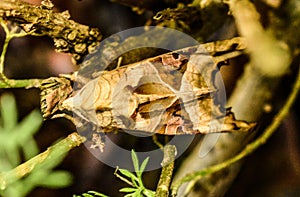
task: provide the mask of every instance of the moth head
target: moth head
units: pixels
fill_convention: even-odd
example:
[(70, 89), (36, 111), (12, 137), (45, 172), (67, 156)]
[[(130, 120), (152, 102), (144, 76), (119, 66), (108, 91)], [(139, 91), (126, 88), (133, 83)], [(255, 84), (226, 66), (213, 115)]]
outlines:
[(69, 98), (62, 102), (61, 106), (63, 110), (64, 109), (70, 111), (72, 111), (75, 107), (74, 102), (75, 104), (74, 100), (74, 97), (70, 97), (72, 98)]

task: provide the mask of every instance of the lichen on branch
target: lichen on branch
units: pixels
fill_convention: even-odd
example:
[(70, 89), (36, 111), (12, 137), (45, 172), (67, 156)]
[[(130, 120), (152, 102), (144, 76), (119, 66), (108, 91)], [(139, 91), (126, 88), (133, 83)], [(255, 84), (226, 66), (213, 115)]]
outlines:
[(84, 57), (86, 55), (90, 52), (100, 43), (101, 37), (101, 33), (98, 29), (77, 23), (70, 19), (70, 14), (66, 11), (60, 13), (53, 10), (53, 4), (46, 4), (44, 0), (40, 6), (33, 5), (20, 1), (1, 0), (0, 7), (0, 18), (10, 21), (15, 22), (26, 32), (30, 32), (34, 31), (39, 34), (44, 35), (51, 37), (54, 41), (55, 46), (58, 51), (72, 54), (77, 63), (80, 63)]

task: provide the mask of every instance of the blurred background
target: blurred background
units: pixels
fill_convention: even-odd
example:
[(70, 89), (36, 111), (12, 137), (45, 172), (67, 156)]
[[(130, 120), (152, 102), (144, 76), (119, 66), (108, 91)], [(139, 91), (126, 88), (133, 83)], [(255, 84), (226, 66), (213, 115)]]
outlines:
[[(300, 171), (299, 100), (294, 106), (292, 111), (272, 138), (254, 154), (246, 159), (240, 173), (228, 190), (226, 197), (242, 196), (247, 197), (257, 196), (272, 197), (293, 197), (300, 196)], [(36, 37), (29, 36), (13, 39), (9, 46), (5, 64), (5, 73), (9, 79), (45, 78), (63, 73), (73, 72), (76, 68), (72, 63), (70, 55), (55, 52), (52, 40), (46, 37)], [(36, 188), (28, 196), (33, 197), (42, 196), (46, 197), (63, 196), (70, 196), (92, 190), (98, 191), (110, 196), (124, 196), (117, 191), (126, 185), (112, 174), (116, 170), (100, 162), (83, 145), (70, 152), (58, 168), (70, 171), (74, 176), (73, 184), (69, 187), (61, 189)], [(165, 7), (165, 3), (158, 3), (152, 6), (151, 11), (147, 11), (140, 15), (125, 6), (105, 0), (77, 0), (67, 1), (53, 0), (56, 11), (69, 10), (72, 20), (90, 26), (99, 28), (105, 37), (126, 29), (144, 25), (155, 13)], [(65, 118), (44, 121), (42, 129), (34, 136), (42, 152), (55, 141), (65, 137), (75, 129), (74, 125)], [(11, 92), (16, 97), (19, 113), (19, 119), (21, 119), (32, 110), (40, 107), (40, 93), (38, 89), (1, 89), (0, 93)], [(243, 70), (242, 64), (246, 61), (244, 57), (234, 59), (230, 63), (234, 66), (228, 66), (221, 69), (226, 87), (228, 98), (238, 77)], [(156, 148), (154, 144), (148, 141), (139, 142), (135, 139), (122, 143), (122, 133), (118, 136), (111, 136), (129, 149), (133, 148), (137, 150)], [(146, 187), (154, 190), (161, 170), (146, 172), (144, 176), (144, 182)], [(282, 89), (278, 93), (278, 101), (286, 98), (288, 94), (286, 87), (291, 85), (292, 81), (282, 81)], [(0, 44), (3, 45), (4, 33), (1, 28), (0, 35)], [(273, 114), (271, 113), (265, 115), (265, 122), (269, 122)], [(39, 5), (40, 0), (25, 0), (29, 3)], [(190, 150), (187, 150), (176, 162), (183, 160)], [(201, 136), (197, 136), (194, 143), (198, 142)], [(265, 127), (262, 122), (261, 128)]]

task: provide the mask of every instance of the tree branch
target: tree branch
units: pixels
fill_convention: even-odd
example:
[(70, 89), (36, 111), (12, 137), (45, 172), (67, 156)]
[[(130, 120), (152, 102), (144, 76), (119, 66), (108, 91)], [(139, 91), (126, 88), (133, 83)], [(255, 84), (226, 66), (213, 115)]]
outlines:
[(162, 162), (162, 166), (163, 166), (160, 178), (156, 191), (156, 197), (168, 197), (169, 195), (169, 189), (171, 181), (174, 168), (174, 164), (176, 153), (176, 147), (173, 145), (166, 145), (164, 148), (164, 157)]
[[(234, 0), (229, 2), (230, 7), (233, 14), (237, 20), (237, 26), (242, 36), (245, 36), (247, 44), (250, 44), (249, 48), (250, 56), (250, 62), (246, 67), (244, 72), (229, 100), (228, 104), (232, 109), (238, 119), (243, 119), (251, 122), (258, 121), (263, 113), (264, 106), (273, 96), (281, 77), (286, 73), (287, 69), (290, 65), (291, 57), (291, 53), (288, 49), (284, 43), (280, 43), (274, 36), (269, 34), (270, 30), (264, 30), (259, 21), (259, 15), (252, 4), (246, 0), (236, 1)], [(175, 176), (174, 180), (177, 181), (185, 176), (189, 173), (205, 169), (209, 166), (217, 164), (227, 160), (240, 151), (253, 136), (249, 133), (243, 134), (217, 134), (205, 136), (204, 140), (198, 145), (181, 166)], [(202, 186), (190, 190), (187, 196), (191, 197), (200, 195), (205, 196), (222, 196), (228, 188), (228, 186), (237, 174), (240, 164), (236, 163), (225, 170), (221, 171), (218, 175), (206, 177), (198, 181), (197, 184)], [(183, 196), (190, 187), (195, 184), (195, 179), (188, 184), (181, 185), (178, 192), (178, 196)], [(200, 150), (208, 150), (205, 156), (199, 157)], [(212, 184), (215, 186), (204, 189), (206, 185)], [(274, 65), (273, 58), (274, 56), (277, 61)]]
[(14, 1), (8, 0), (1, 0), (0, 7), (0, 18), (11, 21), (16, 22), (26, 32), (30, 32), (35, 31), (35, 33), (45, 35), (50, 37), (54, 40), (56, 49), (62, 52), (71, 53), (77, 62), (81, 62), (84, 56), (92, 51), (100, 42), (102, 36), (99, 30), (95, 28), (91, 28), (87, 26), (77, 23), (74, 21), (69, 19), (71, 15), (66, 11), (61, 13), (57, 13), (52, 10), (53, 5), (45, 5), (37, 6), (26, 3), (19, 0)]
[(0, 88), (23, 88), (27, 89), (32, 88), (40, 88), (41, 84), (43, 80), (44, 79), (8, 79), (4, 80), (0, 80)]
[(239, 161), (252, 153), (262, 145), (266, 143), (267, 141), (272, 135), (280, 125), (283, 120), (289, 112), (289, 111), (296, 99), (299, 92), (300, 86), (300, 71), (299, 69), (297, 78), (293, 88), (293, 90), (281, 111), (275, 116), (272, 123), (266, 129), (262, 135), (253, 142), (247, 145), (240, 153), (233, 157), (221, 163), (207, 168), (200, 171), (188, 174), (184, 177), (180, 179), (172, 184), (172, 196), (176, 196), (177, 191), (180, 185), (186, 182), (193, 180), (198, 180), (208, 175), (212, 174), (221, 170), (229, 166), (234, 163)]
[(68, 152), (72, 149), (78, 146), (83, 143), (86, 139), (78, 134), (77, 132), (74, 132), (67, 137), (56, 144), (50, 147), (44, 152), (36, 156), (22, 164), (13, 169), (9, 171), (0, 173), (0, 190), (5, 190), (8, 186), (10, 184), (32, 172), (34, 169), (41, 165), (44, 165), (48, 163), (46, 162), (51, 162), (54, 158), (58, 158), (59, 156), (64, 154)]

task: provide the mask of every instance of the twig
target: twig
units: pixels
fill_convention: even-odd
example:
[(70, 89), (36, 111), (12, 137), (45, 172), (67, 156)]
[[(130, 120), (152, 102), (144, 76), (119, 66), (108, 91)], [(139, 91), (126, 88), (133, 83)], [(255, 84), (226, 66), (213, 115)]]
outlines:
[[(253, 122), (258, 121), (263, 113), (263, 107), (275, 95), (275, 91), (278, 86), (278, 82), (285, 73), (290, 62), (290, 57), (289, 50), (285, 48), (275, 39), (273, 35), (269, 34), (272, 30), (264, 30), (258, 19), (259, 15), (252, 4), (246, 0), (237, 1), (233, 0), (229, 2), (230, 8), (233, 14), (237, 18), (237, 26), (239, 31), (246, 39), (247, 47), (250, 53), (250, 63), (246, 66), (243, 74), (239, 80), (229, 100), (227, 105), (231, 107), (237, 118)], [(199, 144), (184, 162), (177, 171), (174, 178), (176, 182), (185, 177), (187, 173), (191, 173), (225, 161), (242, 150), (252, 137), (251, 133), (244, 132), (244, 134), (216, 134), (212, 136), (205, 137), (201, 144)], [(223, 195), (238, 172), (239, 164), (235, 163), (226, 169), (226, 171), (220, 172), (215, 176), (206, 177), (197, 182), (197, 184), (215, 184), (207, 190), (194, 188), (188, 194), (189, 197), (202, 195), (205, 196), (219, 196)], [(187, 188), (187, 184), (183, 184), (178, 191), (178, 195), (181, 197)], [(199, 157), (199, 150), (208, 150), (205, 157)], [(273, 66), (273, 60), (278, 60)], [(277, 59), (283, 56), (282, 60)], [(268, 36), (271, 38), (263, 39)], [(238, 6), (246, 6), (242, 8)], [(278, 67), (279, 71), (275, 71)], [(213, 138), (216, 140), (211, 140)]]
[(169, 189), (172, 176), (174, 168), (174, 162), (176, 154), (176, 147), (173, 145), (166, 145), (164, 148), (164, 157), (162, 162), (162, 166), (163, 166), (160, 178), (156, 191), (156, 197), (168, 197), (169, 195)]
[(179, 186), (184, 183), (193, 180), (198, 180), (204, 177), (205, 176), (219, 171), (244, 158), (255, 151), (257, 148), (266, 143), (266, 142), (272, 135), (276, 130), (278, 128), (282, 121), (288, 113), (293, 104), (297, 97), (300, 87), (300, 71), (299, 69), (297, 79), (294, 85), (292, 92), (289, 97), (281, 111), (274, 117), (272, 124), (268, 126), (262, 135), (253, 142), (249, 144), (238, 154), (232, 158), (226, 161), (221, 163), (193, 173), (191, 173), (180, 179), (172, 184), (171, 188), (172, 192), (172, 196), (176, 196)]
[(34, 88), (39, 88), (43, 80), (44, 79), (7, 79), (4, 81), (0, 80), (0, 88), (27, 88), (25, 89)]
[(76, 61), (80, 62), (85, 55), (92, 51), (94, 47), (98, 45), (102, 37), (100, 32), (98, 29), (89, 27), (75, 22), (69, 19), (70, 15), (67, 11), (60, 13), (53, 12), (52, 5), (47, 6), (45, 5), (37, 6), (26, 3), (18, 0), (14, 1), (8, 0), (1, 0), (0, 7), (0, 18), (11, 21), (15, 22), (21, 26), (25, 32), (31, 32), (34, 30), (36, 33), (48, 36), (54, 40), (56, 49), (63, 52), (71, 53)]
[(163, 149), (163, 144), (161, 144), (158, 140), (156, 133), (155, 135), (152, 135), (152, 139), (153, 143), (157, 145), (162, 151)]
[(135, 185), (130, 181), (124, 177), (122, 175), (118, 174), (119, 169), (118, 165), (115, 170), (114, 175), (118, 178), (132, 187), (135, 187)]
[(18, 32), (19, 27), (18, 26), (14, 26), (10, 28), (8, 27), (7, 23), (0, 18), (0, 24), (5, 32), (5, 38), (0, 58), (0, 76), (7, 84), (8, 82), (8, 80), (4, 73), (4, 64), (5, 58), (7, 51), (8, 46), (12, 38), (13, 39), (15, 37), (22, 37), (31, 34), (31, 32), (27, 33), (23, 32)]
[[(251, 61), (253, 67), (268, 76), (273, 77), (281, 76), (286, 73), (291, 61), (290, 51), (287, 45), (275, 39), (274, 35), (269, 32), (265, 31), (263, 27), (260, 23), (260, 16), (256, 10), (254, 4), (248, 0), (229, 0), (228, 3), (236, 22), (236, 24), (241, 35), (245, 37), (247, 41), (247, 49), (250, 53)], [(258, 43), (260, 43), (258, 48), (257, 45)]]
[(78, 134), (77, 132), (74, 132), (64, 139), (56, 144), (50, 147), (44, 152), (36, 156), (22, 164), (13, 169), (9, 171), (0, 173), (0, 190), (2, 190), (6, 189), (8, 185), (25, 176), (30, 173), (36, 168), (40, 165), (44, 164), (53, 159), (67, 152), (83, 143), (86, 139)]
[(10, 41), (13, 37), (14, 36), (10, 36), (8, 27), (7, 26), (3, 24), (2, 20), (0, 19), (1, 26), (2, 26), (6, 34), (6, 35), (3, 47), (2, 46), (2, 50), (0, 58), (0, 73), (3, 74), (4, 70), (4, 64), (5, 56), (7, 51), (8, 45)]

